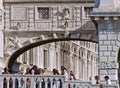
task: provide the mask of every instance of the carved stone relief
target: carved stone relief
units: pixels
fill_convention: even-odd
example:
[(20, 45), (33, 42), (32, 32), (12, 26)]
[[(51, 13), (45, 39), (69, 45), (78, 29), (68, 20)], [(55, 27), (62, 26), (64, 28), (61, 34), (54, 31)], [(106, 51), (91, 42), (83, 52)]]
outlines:
[(17, 30), (19, 30), (21, 27), (21, 23), (19, 22), (17, 22), (14, 26), (10, 27), (10, 29)]
[(60, 22), (58, 28), (60, 28), (65, 29), (69, 27), (69, 20), (73, 19), (72, 18), (72, 16), (71, 7), (60, 6), (58, 11), (55, 11), (57, 12), (53, 15), (57, 16)]
[(5, 51), (10, 50), (14, 50), (17, 46), (17, 45), (19, 42), (19, 40), (17, 36), (13, 37), (11, 37), (7, 38), (7, 41), (8, 43), (6, 47)]

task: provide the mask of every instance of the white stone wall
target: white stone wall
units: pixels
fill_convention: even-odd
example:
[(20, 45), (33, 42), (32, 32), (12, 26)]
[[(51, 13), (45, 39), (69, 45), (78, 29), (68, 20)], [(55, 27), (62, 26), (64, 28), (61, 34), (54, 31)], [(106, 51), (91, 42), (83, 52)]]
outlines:
[[(63, 4), (59, 3), (54, 3), (50, 4), (46, 3), (20, 3), (16, 4), (4, 4), (4, 7), (6, 11), (5, 14), (5, 33), (6, 31), (5, 38), (5, 49), (7, 48), (9, 43), (11, 44), (11, 43), (8, 38), (11, 38), (17, 42), (21, 43), (25, 42), (30, 39), (37, 36), (37, 37), (40, 35), (36, 34), (32, 35), (32, 32), (36, 31), (39, 33), (42, 31), (47, 31), (47, 30), (51, 31), (59, 29), (59, 27), (63, 26), (66, 20), (62, 20), (61, 17), (55, 15), (57, 11), (61, 11), (65, 8), (69, 8), (70, 12), (70, 19), (66, 21), (68, 21), (68, 30), (70, 29), (74, 30), (80, 27), (86, 23), (89, 19), (88, 15), (89, 11), (93, 5), (93, 4), (70, 3)], [(45, 67), (44, 56), (44, 50), (48, 51), (47, 52), (47, 61), (46, 59), (47, 67), (46, 65), (47, 70), (52, 71), (53, 67), (59, 70), (60, 73), (61, 71), (60, 67), (64, 65), (67, 69), (68, 73), (72, 70), (74, 73), (77, 79), (88, 81), (90, 77), (94, 80), (94, 76), (99, 74), (98, 73), (97, 67), (98, 55), (98, 46), (96, 43), (81, 41), (69, 41), (71, 42), (64, 41), (66, 42), (53, 43), (45, 45), (39, 46), (31, 50), (32, 51), (29, 50), (20, 56), (17, 60), (19, 62), (26, 64), (26, 66), (31, 66), (35, 63), (39, 68), (43, 68)], [(49, 7), (50, 11), (50, 19), (48, 20), (42, 20), (38, 19), (38, 10), (37, 12), (38, 7)], [(11, 31), (16, 31), (16, 34), (8, 33)], [(60, 28), (60, 30), (65, 30), (64, 28)], [(11, 51), (14, 49), (10, 47)]]
[[(34, 31), (47, 30), (56, 30), (56, 28), (60, 28), (63, 27), (66, 20), (62, 20), (60, 14), (59, 16), (57, 12), (60, 12), (62, 14), (64, 9), (67, 8), (69, 8), (69, 20), (67, 20), (68, 22), (68, 28), (70, 29), (74, 29), (72, 28), (76, 29), (80, 27), (82, 25), (86, 23), (87, 20), (88, 22), (89, 16), (88, 17), (89, 10), (92, 10), (93, 4), (81, 4), (77, 3), (73, 4), (72, 3), (70, 4), (66, 4), (64, 5), (59, 3), (59, 5), (57, 4), (49, 4), (45, 3), (47, 4), (39, 3), (33, 3), (29, 5), (28, 6), (26, 2), (25, 4), (16, 4), (12, 5), (12, 4), (7, 5), (9, 4), (4, 4), (5, 12), (5, 28), (6, 32), (8, 29), (8, 31), (13, 30), (28, 31), (32, 31), (36, 30)], [(50, 17), (49, 19), (44, 21), (45, 20), (42, 20), (38, 19), (38, 8), (41, 7), (48, 7), (49, 9), (49, 13), (50, 13), (49, 17)], [(10, 14), (12, 15), (9, 15)]]
[(3, 39), (4, 39), (2, 30), (0, 30), (0, 57), (3, 57)]
[[(118, 53), (120, 44), (119, 37), (120, 31), (114, 26), (115, 27), (111, 27), (116, 24), (115, 23), (111, 26), (108, 24), (106, 24), (106, 26), (104, 25), (104, 28), (106, 29), (101, 29), (99, 26), (99, 72), (101, 80), (103, 81), (105, 80), (104, 77), (106, 75), (108, 75), (113, 82), (113, 84), (117, 82), (118, 78), (118, 61), (117, 63), (118, 59)], [(105, 21), (106, 22), (101, 24), (105, 24), (107, 22)], [(112, 21), (111, 22), (112, 24)]]
[(106, 0), (100, 0), (100, 8), (105, 8), (103, 7), (110, 8), (114, 8), (119, 7), (119, 0), (108, 0), (110, 1)]

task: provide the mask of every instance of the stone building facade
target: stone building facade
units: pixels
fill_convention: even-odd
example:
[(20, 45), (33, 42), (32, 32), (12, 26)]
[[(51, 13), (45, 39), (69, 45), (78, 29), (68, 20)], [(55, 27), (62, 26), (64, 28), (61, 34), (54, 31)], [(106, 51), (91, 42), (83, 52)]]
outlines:
[[(93, 10), (94, 5), (94, 1), (92, 0), (82, 0), (84, 1), (78, 0), (74, 1), (74, 0), (45, 0), (33, 0), (35, 1), (27, 0), (4, 0), (5, 19), (4, 20), (4, 47), (4, 56), (7, 60), (12, 50), (16, 49), (16, 45), (20, 46), (20, 43), (24, 43), (32, 38), (37, 37), (41, 31), (45, 31), (46, 33), (49, 29), (49, 31), (60, 30), (66, 31), (67, 30), (75, 30), (79, 28), (90, 20), (88, 13)], [(88, 80), (92, 77), (94, 80), (94, 76), (98, 74), (98, 48), (98, 44), (92, 42), (84, 41), (58, 41), (60, 42), (55, 42), (40, 46), (27, 51), (18, 57), (17, 62), (21, 63), (21, 66), (25, 68), (29, 66), (36, 65), (41, 68), (47, 68), (47, 70), (52, 71), (53, 67), (59, 70), (60, 72), (60, 67), (64, 65), (67, 69), (68, 73), (71, 69), (73, 71), (77, 79), (84, 80)]]
[(104, 82), (104, 76), (107, 75), (109, 76), (112, 81), (113, 84), (118, 84), (118, 81), (120, 85), (120, 70), (119, 72), (120, 66), (119, 62), (120, 60), (120, 26), (119, 28), (120, 22), (119, 23), (120, 13), (120, 0), (100, 0), (100, 4), (99, 8), (94, 8), (93, 12), (90, 15), (93, 20), (97, 23), (98, 29), (99, 45), (99, 73), (101, 81), (102, 82)]
[(6, 62), (5, 64), (6, 59), (4, 57), (4, 13), (2, 1), (0, 1), (0, 70), (4, 69), (2, 68), (6, 66)]

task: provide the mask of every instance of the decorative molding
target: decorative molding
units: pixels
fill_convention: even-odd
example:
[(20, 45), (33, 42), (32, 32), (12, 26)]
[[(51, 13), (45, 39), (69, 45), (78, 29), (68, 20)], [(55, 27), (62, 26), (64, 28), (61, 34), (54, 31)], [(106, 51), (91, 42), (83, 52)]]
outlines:
[(107, 61), (109, 62), (99, 62), (98, 64), (98, 68), (101, 69), (117, 69), (118, 67), (118, 63), (113, 61), (114, 62), (111, 62)]

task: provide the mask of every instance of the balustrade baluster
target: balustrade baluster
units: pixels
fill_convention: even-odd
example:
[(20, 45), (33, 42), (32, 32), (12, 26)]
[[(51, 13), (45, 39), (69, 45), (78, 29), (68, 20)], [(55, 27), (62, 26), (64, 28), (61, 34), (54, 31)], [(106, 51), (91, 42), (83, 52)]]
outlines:
[(3, 88), (3, 83), (4, 77), (0, 77), (0, 87)]
[(45, 79), (45, 88), (47, 88), (47, 81)]
[(5, 78), (7, 79), (7, 88), (9, 88), (9, 77)]
[(20, 78), (16, 78), (18, 79), (18, 88), (22, 87), (21, 86), (21, 79)]
[(24, 88), (26, 88), (26, 84), (27, 78), (22, 79), (24, 80)]
[(30, 80), (31, 80), (30, 87), (31, 88), (35, 88), (35, 77), (32, 76)]
[(16, 78), (12, 77), (13, 82), (12, 87), (15, 88), (15, 79)]
[(52, 88), (52, 85), (53, 81), (51, 79), (50, 81), (50, 88)]

